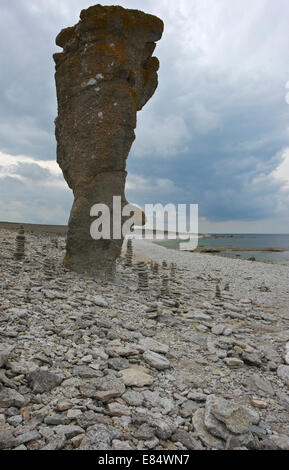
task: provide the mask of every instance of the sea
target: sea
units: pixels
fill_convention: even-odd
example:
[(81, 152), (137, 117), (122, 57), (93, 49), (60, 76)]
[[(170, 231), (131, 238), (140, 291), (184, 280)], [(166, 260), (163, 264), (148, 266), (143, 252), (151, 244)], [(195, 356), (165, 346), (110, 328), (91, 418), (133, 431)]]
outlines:
[[(289, 234), (210, 234), (213, 238), (199, 237), (198, 242), (198, 248), (213, 250), (218, 249), (223, 250), (217, 253), (210, 253), (213, 255), (241, 259), (252, 259), (261, 262), (285, 265), (289, 266)], [(180, 249), (180, 242), (183, 250), (186, 242), (188, 245), (188, 250), (190, 250), (189, 242), (176, 240), (155, 241), (168, 249)], [(281, 251), (270, 251), (272, 249)]]

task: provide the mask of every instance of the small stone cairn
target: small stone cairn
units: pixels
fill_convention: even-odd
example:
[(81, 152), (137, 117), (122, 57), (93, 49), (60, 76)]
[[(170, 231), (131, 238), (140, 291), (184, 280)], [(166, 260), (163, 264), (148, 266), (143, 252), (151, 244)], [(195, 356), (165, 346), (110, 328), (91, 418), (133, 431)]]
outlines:
[(152, 302), (148, 304), (145, 309), (145, 313), (144, 314), (146, 318), (150, 319), (154, 319), (158, 317), (159, 313), (159, 307), (157, 302)]
[(125, 259), (125, 266), (127, 267), (131, 267), (133, 263), (133, 249), (132, 240), (129, 238), (127, 242), (127, 247)]
[(224, 291), (229, 291), (230, 289), (230, 284), (231, 283), (227, 282), (224, 287)]
[(167, 274), (164, 274), (162, 277), (162, 279), (160, 291), (160, 297), (168, 297), (169, 295), (169, 278)]
[(55, 276), (54, 271), (54, 264), (52, 258), (48, 257), (44, 259), (43, 264), (43, 275), (46, 280), (50, 280), (54, 279)]
[(170, 268), (170, 276), (171, 280), (175, 280), (176, 274), (176, 267), (175, 263), (171, 263)]
[(109, 266), (105, 269), (105, 273), (104, 274), (106, 282), (114, 283), (116, 279), (116, 265), (113, 261), (112, 263), (108, 265)]
[(146, 263), (143, 261), (141, 261), (137, 263), (137, 267), (138, 283), (138, 291), (148, 291), (148, 272)]
[(221, 299), (221, 294), (220, 285), (218, 284), (216, 284), (216, 289), (215, 296), (217, 299)]
[(154, 277), (158, 277), (159, 273), (159, 266), (158, 262), (156, 262), (153, 264), (152, 273)]
[(163, 261), (162, 264), (162, 268), (163, 270), (167, 270), (168, 269), (168, 265), (166, 261)]
[(14, 258), (18, 260), (23, 260), (25, 256), (25, 241), (26, 239), (24, 233), (24, 227), (21, 225), (19, 228), (16, 238), (16, 250), (14, 254)]

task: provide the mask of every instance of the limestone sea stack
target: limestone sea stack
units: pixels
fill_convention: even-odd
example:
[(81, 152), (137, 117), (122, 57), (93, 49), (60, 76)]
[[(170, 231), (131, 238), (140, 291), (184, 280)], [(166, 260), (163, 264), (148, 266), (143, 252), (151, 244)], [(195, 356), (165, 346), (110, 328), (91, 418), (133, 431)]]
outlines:
[(122, 207), (127, 203), (125, 196), (126, 160), (135, 137), (136, 116), (156, 90), (158, 83), (157, 72), (160, 64), (156, 57), (152, 57), (157, 41), (162, 37), (163, 23), (159, 18), (137, 10), (125, 9), (119, 6), (107, 6), (95, 5), (81, 12), (79, 23), (60, 32), (56, 39), (56, 44), (63, 48), (63, 52), (54, 54), (56, 69), (56, 82), (58, 105), (58, 115), (56, 119), (57, 161), (63, 172), (64, 177), (74, 194), (74, 202), (70, 215), (64, 264), (66, 268), (93, 276), (109, 264), (114, 262), (120, 254), (123, 240), (113, 238), (96, 240), (91, 237), (90, 228), (93, 219), (90, 214), (93, 205), (102, 203), (108, 206), (112, 216), (113, 196), (120, 196)]

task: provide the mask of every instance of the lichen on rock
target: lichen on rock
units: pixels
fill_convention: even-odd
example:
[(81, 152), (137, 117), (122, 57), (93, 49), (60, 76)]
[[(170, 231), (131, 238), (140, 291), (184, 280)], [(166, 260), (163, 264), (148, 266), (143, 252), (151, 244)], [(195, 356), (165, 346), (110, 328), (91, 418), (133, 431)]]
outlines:
[(56, 69), (55, 75), (58, 101), (58, 115), (56, 119), (57, 161), (69, 186), (74, 192), (74, 201), (70, 216), (64, 265), (68, 268), (78, 272), (94, 275), (106, 266), (114, 262), (120, 254), (123, 240), (106, 239), (94, 240), (90, 233), (91, 218), (90, 211), (93, 205), (99, 203), (106, 204), (112, 213), (113, 196), (120, 196), (123, 207), (127, 202), (125, 198), (126, 160), (135, 137), (136, 115), (153, 95), (158, 85), (157, 73), (159, 66), (158, 58), (152, 57), (157, 41), (162, 37), (163, 23), (159, 18), (137, 10), (125, 9), (119, 6), (106, 6), (96, 5), (82, 11), (78, 25), (61, 30), (56, 39), (56, 44), (63, 48), (63, 52), (54, 54)]

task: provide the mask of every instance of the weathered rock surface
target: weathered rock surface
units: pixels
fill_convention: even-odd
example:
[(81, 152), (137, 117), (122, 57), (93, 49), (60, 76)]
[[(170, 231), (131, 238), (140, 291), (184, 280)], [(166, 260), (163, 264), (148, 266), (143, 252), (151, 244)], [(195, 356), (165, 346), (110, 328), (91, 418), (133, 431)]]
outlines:
[(113, 196), (120, 196), (122, 206), (126, 204), (124, 192), (126, 176), (126, 160), (135, 137), (136, 115), (153, 95), (157, 87), (157, 71), (159, 67), (158, 59), (152, 56), (157, 41), (162, 37), (163, 24), (160, 19), (137, 10), (125, 9), (119, 6), (106, 6), (96, 5), (80, 12), (80, 21), (77, 25), (62, 30), (56, 38), (56, 44), (63, 48), (63, 52), (54, 54), (56, 66), (56, 82), (58, 102), (58, 116), (56, 120), (57, 159), (66, 180), (74, 195), (74, 201), (70, 216), (67, 240), (67, 248), (64, 263), (67, 268), (93, 275), (100, 269), (115, 261), (120, 254), (123, 239), (92, 239), (90, 232), (91, 218), (90, 213), (92, 206), (98, 203), (106, 204), (112, 214), (113, 206)]

